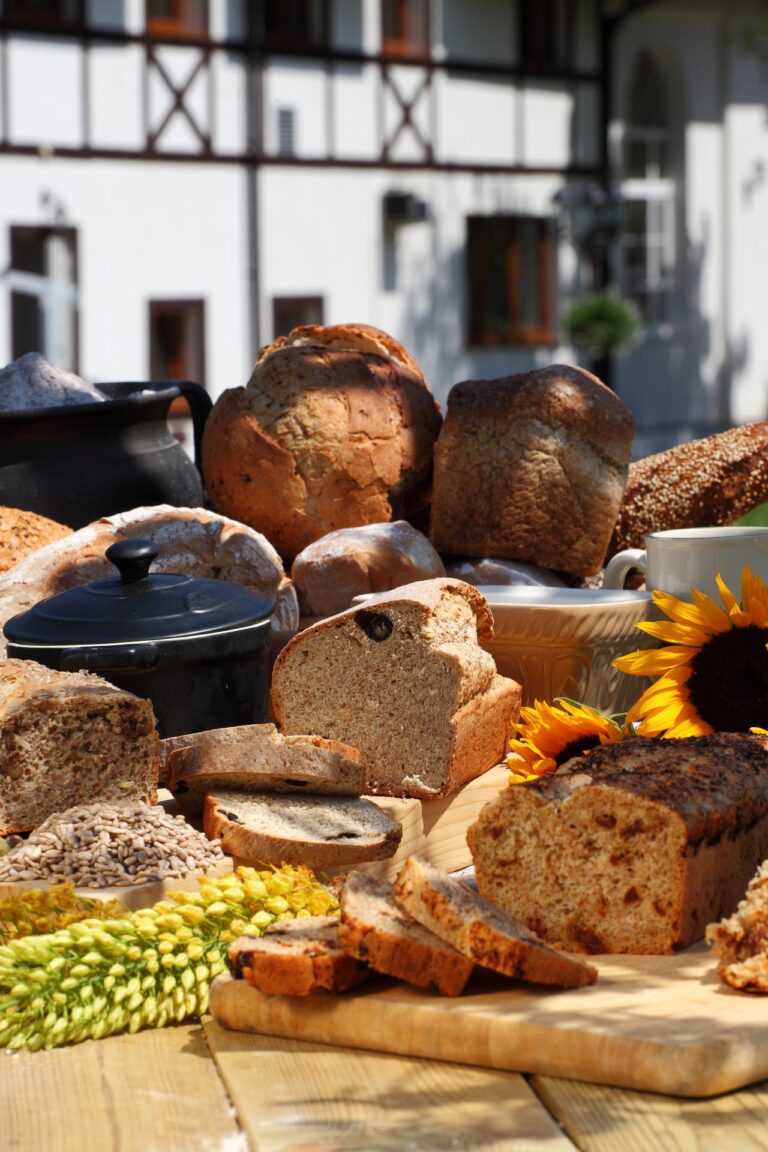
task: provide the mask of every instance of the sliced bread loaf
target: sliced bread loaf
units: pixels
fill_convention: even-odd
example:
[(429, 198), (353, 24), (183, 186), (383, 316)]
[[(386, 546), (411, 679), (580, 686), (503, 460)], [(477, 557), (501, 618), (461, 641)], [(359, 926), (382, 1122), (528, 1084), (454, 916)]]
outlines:
[(497, 906), (424, 860), (413, 856), (408, 858), (395, 881), (393, 891), (395, 899), (414, 919), (477, 963), (516, 979), (568, 987), (580, 987), (593, 983), (598, 975), (596, 969), (580, 959), (563, 953), (550, 947)]
[(402, 827), (372, 802), (361, 798), (257, 794), (230, 790), (215, 790), (205, 796), (203, 823), (206, 835), (212, 839), (219, 839), (224, 853), (254, 865), (303, 864), (312, 868), (343, 866), (388, 858), (396, 853), (402, 834)]
[(323, 992), (342, 992), (369, 979), (370, 971), (366, 965), (342, 950), (338, 939), (339, 921), (337, 917), (310, 916), (272, 924), (261, 937), (240, 937), (231, 944), (228, 951), (231, 972), (266, 994), (303, 996)]
[(244, 791), (350, 795), (359, 796), (364, 789), (365, 771), (359, 760), (359, 752), (350, 746), (311, 735), (282, 736), (272, 724), (253, 724), (239, 727), (216, 729), (197, 734), (183, 745), (170, 751), (167, 762), (168, 787), (173, 791), (201, 793), (220, 788), (231, 788)]
[(391, 885), (363, 873), (353, 872), (347, 878), (341, 897), (341, 923), (339, 929), (339, 942), (348, 953), (366, 962), (376, 971), (393, 976), (420, 987), (431, 987), (445, 995), (460, 995), (474, 967), (474, 963), (417, 922), (394, 902)]
[(304, 630), (285, 647), (275, 663), (271, 696), (278, 725), (287, 733), (311, 732), (358, 747), (367, 773), (367, 791), (381, 794), (430, 798), (447, 795), (494, 765), (504, 756), (509, 728), (519, 712), (521, 686), (497, 674), (493, 659), (478, 643), (493, 636), (492, 615), (483, 595), (464, 582), (442, 578), (407, 585), (370, 599), (363, 608), (349, 610)]
[(0, 660), (0, 834), (30, 831), (52, 814), (81, 804), (119, 800), (156, 801), (159, 741), (151, 704), (90, 673), (53, 671), (32, 660)]

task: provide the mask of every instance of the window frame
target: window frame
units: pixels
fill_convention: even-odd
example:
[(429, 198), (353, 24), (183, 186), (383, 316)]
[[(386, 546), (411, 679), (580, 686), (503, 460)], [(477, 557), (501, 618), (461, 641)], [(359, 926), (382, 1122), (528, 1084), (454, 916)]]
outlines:
[[(272, 297), (272, 340), (281, 335), (287, 335), (293, 328), (310, 324), (324, 324), (325, 308), (325, 298), (320, 295), (283, 295)], [(310, 320), (303, 318), (297, 323), (281, 322), (279, 318), (281, 309), (290, 310), (290, 308), (298, 309), (307, 308), (315, 310), (319, 318)]]
[[(425, 61), (429, 59), (431, 54), (431, 17), (429, 0), (381, 0), (380, 18), (381, 54), (386, 57), (406, 58), (410, 60)], [(388, 5), (392, 5), (396, 9), (394, 22), (398, 27), (398, 34), (389, 36), (386, 31), (387, 17), (386, 10)], [(423, 24), (423, 35), (420, 39), (413, 37), (414, 23), (418, 26), (419, 19)], [(422, 12), (419, 17), (412, 10), (414, 4), (419, 4)]]
[(175, 15), (171, 17), (165, 17), (151, 16), (149, 12), (149, 0), (145, 0), (145, 27), (147, 35), (151, 38), (178, 40), (192, 40), (205, 41), (210, 39), (210, 7), (209, 0), (198, 0), (203, 6), (203, 28), (191, 28), (185, 25), (185, 15), (184, 11), (187, 0), (171, 0), (175, 10)]
[[(280, 12), (283, 6), (280, 0), (273, 0), (271, 8), (269, 0), (262, 0), (260, 6), (260, 34), (256, 34), (255, 38), (261, 41), (266, 51), (323, 51), (328, 47), (330, 36), (330, 17), (328, 0), (301, 0), (305, 14), (302, 22), (306, 30), (302, 33), (295, 33), (289, 30), (274, 29), (270, 25), (270, 18), (274, 11)], [(319, 31), (317, 36), (312, 35), (311, 9), (314, 1), (318, 5)], [(249, 7), (249, 17), (255, 29), (259, 26), (258, 14), (255, 10), (258, 6), (252, 3)]]
[[(74, 15), (68, 16), (61, 12), (39, 12), (29, 8), (25, 0), (5, 0), (2, 17), (6, 26), (28, 30), (43, 31), (47, 30), (58, 31), (65, 29), (75, 29), (85, 26), (85, 0), (74, 0)], [(65, 6), (66, 0), (58, 0), (58, 8)]]
[[(35, 239), (44, 247), (46, 241), (52, 234), (66, 237), (69, 245), (72, 264), (72, 279), (68, 288), (60, 293), (62, 299), (69, 295), (71, 303), (71, 361), (67, 364), (60, 363), (55, 366), (78, 373), (80, 360), (79, 264), (78, 231), (74, 226), (33, 224), (29, 225), (17, 225), (11, 224), (8, 231), (9, 243), (9, 267), (6, 274), (9, 303), (9, 318), (11, 358), (16, 359), (28, 351), (39, 351), (49, 359), (57, 359), (47, 340), (44, 282), (54, 280), (44, 272), (31, 272), (14, 266), (14, 246), (19, 239)], [(14, 299), (17, 295), (36, 298), (43, 313), (41, 346), (34, 349), (19, 347), (16, 342), (14, 319)]]
[[(206, 338), (205, 315), (205, 299), (198, 297), (167, 299), (157, 298), (148, 300), (148, 376), (149, 380), (164, 379), (180, 379), (191, 380), (206, 388)], [(167, 313), (190, 316), (197, 325), (199, 336), (200, 369), (196, 372), (193, 367), (187, 372), (172, 375), (156, 371), (154, 360), (154, 319), (161, 313)]]
[[(468, 305), (467, 314), (467, 345), (472, 348), (505, 347), (550, 347), (557, 344), (555, 296), (555, 232), (552, 218), (540, 215), (516, 214), (468, 215), (466, 236)], [(507, 328), (502, 335), (488, 328), (486, 303), (490, 294), (486, 254), (493, 239), (488, 221), (498, 224), (500, 220), (506, 222), (508, 231), (505, 240), (505, 268)], [(520, 307), (522, 274), (519, 229), (519, 224), (534, 222), (537, 230), (536, 245), (539, 323), (531, 325), (523, 320)]]

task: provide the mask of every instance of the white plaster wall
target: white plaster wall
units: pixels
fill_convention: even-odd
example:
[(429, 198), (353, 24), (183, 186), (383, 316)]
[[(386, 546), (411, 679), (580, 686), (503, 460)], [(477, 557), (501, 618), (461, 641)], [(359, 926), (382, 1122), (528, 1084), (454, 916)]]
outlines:
[(79, 46), (75, 43), (52, 38), (15, 36), (9, 38), (6, 56), (8, 100), (8, 140), (15, 144), (34, 144), (46, 147), (55, 146), (80, 147), (83, 142), (80, 112), (82, 83)]
[(90, 112), (90, 144), (95, 148), (110, 148), (141, 149), (145, 146), (144, 129), (141, 112), (142, 102), (144, 49), (137, 45), (110, 44), (102, 42), (93, 46), (89, 54)]
[[(51, 222), (41, 198), (47, 192), (62, 209), (65, 223), (77, 228), (80, 296), (80, 372), (92, 380), (146, 379), (149, 371), (148, 302), (152, 299), (204, 299), (207, 386), (212, 395), (246, 380), (250, 369), (248, 301), (249, 277), (246, 225), (245, 179), (238, 167), (220, 166), (4, 157), (0, 159), (0, 269), (9, 263), (8, 241), (10, 224), (34, 225)], [(0, 364), (10, 360), (9, 325), (0, 324)], [(8, 283), (0, 276), (0, 316), (9, 316)]]
[(294, 110), (295, 155), (309, 158), (327, 155), (329, 144), (326, 134), (326, 115), (327, 79), (322, 64), (304, 60), (281, 59), (272, 61), (264, 73), (264, 106), (266, 110), (265, 143), (267, 153), (277, 153), (278, 135), (278, 109), (282, 107)]

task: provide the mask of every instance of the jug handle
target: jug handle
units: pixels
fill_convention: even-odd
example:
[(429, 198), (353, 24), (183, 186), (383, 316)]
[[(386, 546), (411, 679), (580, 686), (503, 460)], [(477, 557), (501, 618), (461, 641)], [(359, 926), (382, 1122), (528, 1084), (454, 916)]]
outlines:
[(195, 464), (202, 476), (202, 466), (201, 453), (202, 437), (205, 424), (212, 407), (212, 401), (210, 395), (200, 384), (190, 381), (174, 381), (180, 393), (189, 405), (193, 423), (193, 437), (194, 459)]

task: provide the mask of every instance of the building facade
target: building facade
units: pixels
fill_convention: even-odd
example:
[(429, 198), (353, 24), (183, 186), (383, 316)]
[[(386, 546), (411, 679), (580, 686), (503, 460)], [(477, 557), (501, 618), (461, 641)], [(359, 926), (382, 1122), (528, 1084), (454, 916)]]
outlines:
[(608, 282), (636, 301), (644, 318), (643, 336), (614, 366), (611, 383), (636, 413), (637, 455), (767, 415), (760, 258), (768, 239), (766, 77), (759, 42), (761, 6), (708, 0), (227, 0), (0, 0), (0, 364), (34, 348), (91, 380), (194, 378), (215, 395), (246, 380), (259, 347), (297, 323), (365, 321), (388, 330), (412, 350), (440, 401), (457, 380), (503, 375), (579, 355), (563, 339), (561, 319), (569, 301)]

